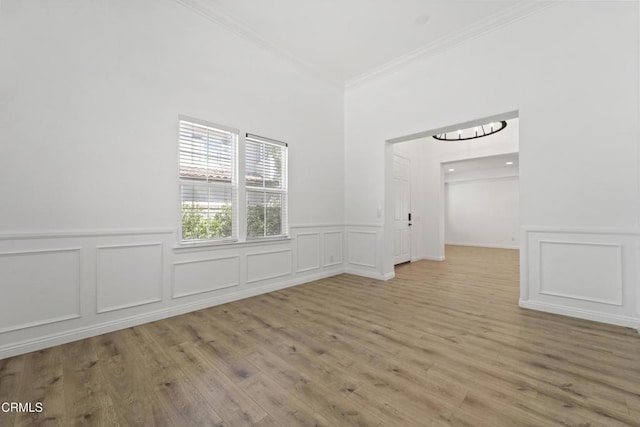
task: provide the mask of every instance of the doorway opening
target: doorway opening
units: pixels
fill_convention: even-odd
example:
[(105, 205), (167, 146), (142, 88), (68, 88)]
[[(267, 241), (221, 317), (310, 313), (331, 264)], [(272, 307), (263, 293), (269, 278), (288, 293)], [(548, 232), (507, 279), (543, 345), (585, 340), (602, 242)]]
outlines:
[[(385, 147), (385, 205), (383, 266), (385, 272), (393, 273), (395, 265), (405, 261), (430, 260), (441, 261), (445, 259), (445, 243), (475, 246), (519, 248), (519, 139), (519, 120), (517, 110), (390, 140)], [(481, 138), (459, 141), (438, 141), (431, 136), (503, 120), (507, 122), (507, 128), (498, 133)], [(486, 209), (497, 211), (508, 209), (509, 224), (495, 216), (491, 219)], [(410, 159), (410, 164), (405, 167), (405, 175), (399, 172), (403, 164), (401, 159)], [(481, 191), (483, 196), (473, 200), (474, 191)], [(481, 225), (481, 219), (492, 221), (489, 227)], [(448, 172), (458, 166), (459, 173)], [(482, 234), (475, 227), (485, 227)]]
[(507, 249), (519, 249), (519, 152), (496, 155), (442, 163), (444, 179), (444, 227), (445, 245), (468, 246)]

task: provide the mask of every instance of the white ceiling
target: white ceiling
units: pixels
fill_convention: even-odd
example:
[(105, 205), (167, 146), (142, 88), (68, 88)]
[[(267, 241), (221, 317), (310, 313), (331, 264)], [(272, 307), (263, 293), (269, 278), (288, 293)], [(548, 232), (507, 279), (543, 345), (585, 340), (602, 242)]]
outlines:
[(262, 45), (303, 65), (325, 78), (342, 85), (348, 85), (370, 74), (417, 55), (451, 45), (544, 7), (549, 2), (538, 0), (271, 0), (177, 0), (205, 14), (234, 31), (250, 38)]

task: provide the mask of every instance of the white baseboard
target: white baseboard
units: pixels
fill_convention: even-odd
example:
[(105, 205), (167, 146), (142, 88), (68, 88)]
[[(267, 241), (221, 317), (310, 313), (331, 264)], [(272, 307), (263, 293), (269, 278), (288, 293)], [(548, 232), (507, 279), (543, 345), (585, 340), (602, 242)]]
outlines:
[(10, 357), (103, 334), (143, 324), (230, 302), (255, 296), (306, 283), (344, 273), (344, 268), (338, 268), (311, 275), (307, 275), (276, 283), (269, 284), (224, 295), (209, 298), (168, 308), (153, 311), (125, 318), (84, 327), (10, 344), (0, 347), (0, 360)]
[(519, 306), (526, 309), (530, 309), (540, 311), (599, 322), (636, 329), (640, 329), (640, 318), (597, 312), (589, 310), (536, 301), (531, 301), (519, 300)]
[(445, 260), (445, 256), (423, 256), (425, 257), (421, 257), (419, 260), (438, 261), (443, 261)]
[(500, 244), (480, 243), (476, 243), (456, 242), (446, 242), (445, 245), (461, 246), (478, 247), (490, 248), (503, 249), (519, 249), (519, 245), (504, 245)]
[(394, 272), (383, 274), (374, 271), (370, 271), (352, 268), (348, 268), (344, 271), (346, 273), (368, 278), (385, 281), (391, 279), (395, 277), (395, 273)]

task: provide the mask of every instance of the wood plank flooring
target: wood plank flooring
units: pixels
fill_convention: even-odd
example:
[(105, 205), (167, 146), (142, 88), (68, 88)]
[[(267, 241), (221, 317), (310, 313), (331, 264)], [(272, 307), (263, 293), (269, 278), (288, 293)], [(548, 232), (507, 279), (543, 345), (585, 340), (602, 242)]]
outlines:
[(518, 308), (518, 251), (449, 246), (446, 262), (417, 262), (396, 267), (396, 279), (386, 282), (344, 275), (0, 361), (0, 401), (43, 402), (43, 413), (0, 413), (0, 426), (252, 426), (592, 426), (640, 426), (640, 336), (633, 330), (522, 309)]

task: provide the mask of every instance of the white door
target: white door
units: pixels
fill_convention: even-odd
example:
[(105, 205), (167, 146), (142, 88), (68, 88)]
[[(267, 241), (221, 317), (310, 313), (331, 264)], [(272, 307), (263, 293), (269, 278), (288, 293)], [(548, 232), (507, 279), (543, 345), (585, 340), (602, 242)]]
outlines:
[(393, 176), (395, 200), (394, 217), (394, 264), (411, 261), (411, 249), (410, 192), (410, 160), (395, 154), (394, 157)]

